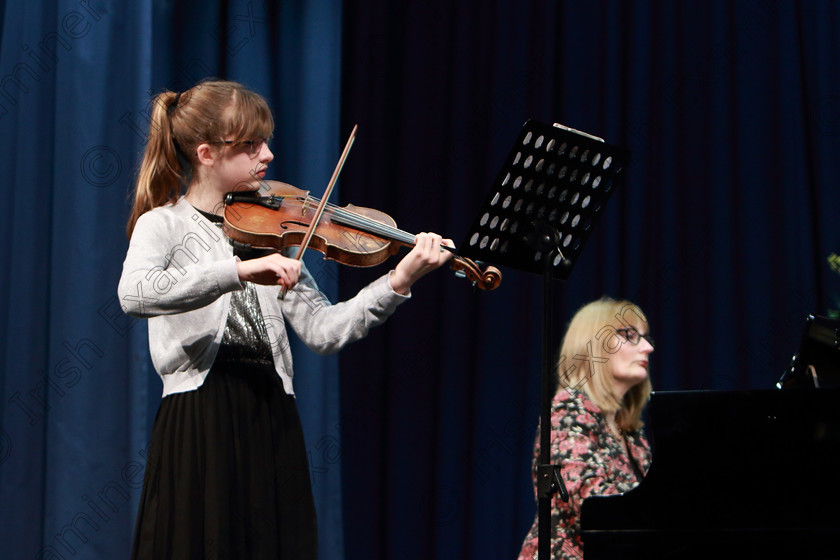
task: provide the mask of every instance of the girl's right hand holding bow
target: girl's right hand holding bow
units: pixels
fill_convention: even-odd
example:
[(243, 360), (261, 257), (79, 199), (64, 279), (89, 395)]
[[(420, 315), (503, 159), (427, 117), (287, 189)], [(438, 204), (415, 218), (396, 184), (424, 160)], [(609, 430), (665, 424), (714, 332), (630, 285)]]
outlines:
[(238, 275), (240, 280), (263, 285), (279, 285), (286, 289), (292, 289), (297, 282), (301, 271), (301, 262), (276, 253), (267, 256), (245, 261), (238, 261), (236, 265)]

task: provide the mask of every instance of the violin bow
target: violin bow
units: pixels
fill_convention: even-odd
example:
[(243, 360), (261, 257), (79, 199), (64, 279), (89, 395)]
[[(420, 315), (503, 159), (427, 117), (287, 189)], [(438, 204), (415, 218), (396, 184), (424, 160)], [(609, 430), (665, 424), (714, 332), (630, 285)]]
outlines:
[(356, 136), (358, 125), (354, 125), (346, 144), (328, 185), (322, 197), (309, 226), (301, 243), (296, 259), (300, 261), (320, 220), (326, 206), (332, 190), (343, 167)]
[[(331, 178), (303, 238), (298, 252), (295, 258), (297, 260), (301, 260), (308, 245), (319, 223), (331, 193), (338, 178), (354, 142), (359, 125), (355, 124), (353, 128)], [(287, 289), (283, 288), (280, 295), (281, 299), (286, 295)]]

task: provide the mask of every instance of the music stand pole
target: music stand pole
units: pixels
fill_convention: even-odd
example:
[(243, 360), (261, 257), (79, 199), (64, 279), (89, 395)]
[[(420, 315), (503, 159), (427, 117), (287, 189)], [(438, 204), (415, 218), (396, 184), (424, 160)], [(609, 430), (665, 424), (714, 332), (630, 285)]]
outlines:
[(538, 558), (551, 558), (551, 503), (554, 494), (558, 492), (562, 501), (568, 501), (569, 495), (560, 473), (560, 465), (550, 465), (551, 410), (555, 386), (554, 357), (553, 347), (555, 347), (553, 318), (556, 309), (552, 273), (552, 263), (559, 250), (555, 247), (559, 236), (555, 231), (554, 238), (555, 249), (543, 251), (546, 270), (543, 276), (543, 330), (542, 353), (541, 393), (540, 448), (537, 471), (538, 509), (539, 528), (538, 533)]

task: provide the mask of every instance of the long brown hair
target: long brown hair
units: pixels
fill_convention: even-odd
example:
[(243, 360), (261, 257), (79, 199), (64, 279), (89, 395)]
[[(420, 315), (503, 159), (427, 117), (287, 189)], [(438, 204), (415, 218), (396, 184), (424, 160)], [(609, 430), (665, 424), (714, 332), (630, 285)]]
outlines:
[[(622, 398), (614, 393), (611, 373), (609, 367), (609, 356), (618, 349), (615, 345), (618, 329), (633, 326), (643, 333), (648, 331), (647, 319), (639, 307), (627, 300), (619, 301), (605, 297), (583, 306), (572, 318), (561, 345), (561, 356), (558, 367), (559, 388), (572, 391), (583, 390), (604, 413), (617, 412), (616, 420), (621, 429), (633, 431), (642, 427), (641, 415), (651, 393), (651, 384), (649, 376), (642, 382), (632, 387)], [(573, 356), (588, 356), (589, 360), (576, 360)]]
[(265, 99), (236, 82), (215, 80), (206, 80), (181, 93), (165, 91), (157, 95), (153, 101), (148, 139), (136, 182), (134, 204), (127, 226), (127, 233), (130, 238), (138, 218), (149, 210), (179, 200), (183, 188), (189, 185), (192, 170), (197, 163), (196, 147), (203, 142), (216, 142), (226, 139), (237, 141), (256, 138), (266, 138), (272, 135), (274, 127), (273, 117)]

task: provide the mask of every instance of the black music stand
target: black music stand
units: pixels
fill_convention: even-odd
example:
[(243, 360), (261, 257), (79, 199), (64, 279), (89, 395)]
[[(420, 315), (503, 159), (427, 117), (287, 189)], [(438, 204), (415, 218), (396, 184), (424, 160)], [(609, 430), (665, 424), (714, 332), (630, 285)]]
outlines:
[(544, 292), (543, 315), (541, 423), (537, 491), (539, 507), (539, 559), (550, 559), (550, 527), (551, 497), (556, 491), (567, 502), (568, 493), (560, 475), (560, 465), (550, 465), (550, 413), (554, 392), (554, 353), (552, 280), (566, 280), (616, 184), (616, 180), (631, 158), (628, 151), (607, 144), (601, 139), (561, 125), (549, 125), (529, 120), (524, 125), (477, 218), (459, 247), (461, 256), (497, 266), (505, 266), (542, 275)]

